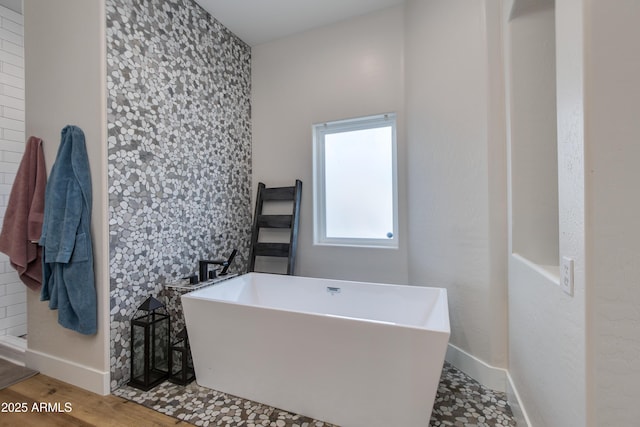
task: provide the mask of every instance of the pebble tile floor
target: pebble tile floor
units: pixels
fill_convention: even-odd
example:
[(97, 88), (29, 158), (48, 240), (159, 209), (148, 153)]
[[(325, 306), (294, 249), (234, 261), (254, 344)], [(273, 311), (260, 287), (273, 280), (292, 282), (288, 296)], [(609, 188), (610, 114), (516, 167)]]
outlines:
[[(256, 427), (260, 426), (279, 427), (337, 427), (331, 424), (296, 414), (199, 386), (194, 382), (186, 386), (178, 386), (167, 381), (146, 392), (127, 386), (114, 390), (114, 394), (165, 414), (197, 426), (237, 426)], [(488, 389), (447, 363), (445, 362), (429, 426), (435, 427), (444, 426), (475, 427), (516, 426), (510, 408), (507, 403), (505, 394)]]

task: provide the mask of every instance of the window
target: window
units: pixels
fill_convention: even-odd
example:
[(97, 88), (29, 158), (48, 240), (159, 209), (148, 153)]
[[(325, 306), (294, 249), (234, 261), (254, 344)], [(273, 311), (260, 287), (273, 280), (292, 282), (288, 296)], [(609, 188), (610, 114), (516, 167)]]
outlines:
[(314, 148), (314, 244), (381, 247), (398, 247), (396, 156), (396, 114), (373, 116), (313, 125)]

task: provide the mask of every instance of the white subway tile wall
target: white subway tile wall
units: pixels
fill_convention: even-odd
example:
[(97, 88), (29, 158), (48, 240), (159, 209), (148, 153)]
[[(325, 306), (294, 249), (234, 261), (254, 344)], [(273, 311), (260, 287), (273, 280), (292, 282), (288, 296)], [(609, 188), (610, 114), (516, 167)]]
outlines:
[[(3, 220), (9, 196), (16, 172), (25, 148), (24, 56), (23, 37), (23, 16), (0, 5), (0, 221)], [(26, 301), (26, 287), (19, 279), (17, 274), (10, 264), (7, 255), (0, 253), (0, 336), (8, 335), (19, 336), (27, 334)]]

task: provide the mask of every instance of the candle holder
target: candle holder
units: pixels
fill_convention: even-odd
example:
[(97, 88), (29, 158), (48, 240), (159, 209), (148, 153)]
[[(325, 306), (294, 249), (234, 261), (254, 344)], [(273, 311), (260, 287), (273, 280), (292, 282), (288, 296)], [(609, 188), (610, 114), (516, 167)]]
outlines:
[[(171, 345), (170, 354), (170, 358), (171, 373), (169, 377), (169, 381), (175, 384), (182, 385), (187, 385), (195, 379), (195, 373), (190, 353), (190, 349), (186, 327), (178, 333), (176, 337), (178, 340)], [(177, 371), (173, 371), (177, 368)]]
[(170, 319), (164, 304), (150, 296), (137, 310), (131, 321), (131, 376), (128, 385), (146, 391), (156, 386), (169, 377), (170, 369), (170, 356), (169, 347)]

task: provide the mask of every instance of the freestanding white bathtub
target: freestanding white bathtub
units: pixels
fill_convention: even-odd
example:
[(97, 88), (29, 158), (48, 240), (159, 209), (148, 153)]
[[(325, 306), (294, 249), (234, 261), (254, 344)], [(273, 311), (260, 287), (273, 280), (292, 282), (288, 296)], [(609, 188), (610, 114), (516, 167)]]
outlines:
[(198, 385), (210, 388), (345, 427), (428, 427), (450, 333), (446, 289), (377, 284), (255, 273), (250, 273), (183, 295), (182, 301)]

